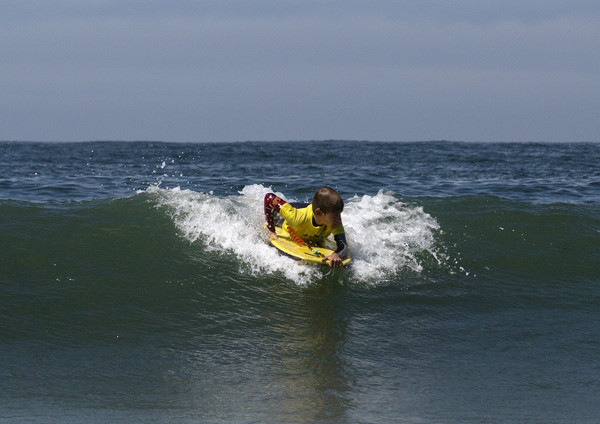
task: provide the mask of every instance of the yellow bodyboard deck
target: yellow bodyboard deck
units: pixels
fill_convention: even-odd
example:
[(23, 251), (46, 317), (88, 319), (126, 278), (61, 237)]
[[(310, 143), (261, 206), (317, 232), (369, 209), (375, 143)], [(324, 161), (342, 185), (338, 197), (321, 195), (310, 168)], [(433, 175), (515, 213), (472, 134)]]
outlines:
[[(317, 264), (326, 264), (329, 262), (321, 260), (325, 257), (328, 256), (335, 251), (328, 246), (323, 247), (319, 246), (303, 246), (299, 245), (293, 241), (287, 231), (278, 226), (275, 226), (277, 237), (277, 239), (270, 238), (270, 243), (282, 253), (292, 258), (306, 263)], [(351, 262), (351, 258), (348, 257), (343, 260), (343, 266), (347, 266)]]

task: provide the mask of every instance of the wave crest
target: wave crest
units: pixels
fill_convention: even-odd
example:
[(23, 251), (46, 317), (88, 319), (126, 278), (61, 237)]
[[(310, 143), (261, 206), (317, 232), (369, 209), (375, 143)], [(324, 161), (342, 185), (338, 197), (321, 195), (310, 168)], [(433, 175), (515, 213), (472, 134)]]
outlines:
[[(219, 197), (211, 193), (202, 193), (178, 188), (166, 189), (151, 187), (145, 191), (156, 199), (158, 208), (164, 208), (183, 237), (191, 243), (202, 243), (207, 250), (232, 253), (242, 261), (241, 271), (256, 274), (281, 274), (298, 284), (307, 284), (320, 279), (331, 271), (327, 268), (305, 265), (280, 255), (267, 243), (267, 233), (264, 227), (263, 198), (272, 188), (257, 184), (245, 186), (236, 196)], [(439, 261), (440, 254), (436, 249), (435, 233), (440, 229), (437, 221), (423, 210), (421, 206), (402, 203), (393, 193), (380, 191), (374, 196), (365, 195), (361, 197), (356, 196), (348, 200), (342, 216), (353, 259), (352, 265), (344, 274), (352, 281), (375, 283), (391, 278), (403, 270), (423, 271), (422, 252), (428, 253)]]

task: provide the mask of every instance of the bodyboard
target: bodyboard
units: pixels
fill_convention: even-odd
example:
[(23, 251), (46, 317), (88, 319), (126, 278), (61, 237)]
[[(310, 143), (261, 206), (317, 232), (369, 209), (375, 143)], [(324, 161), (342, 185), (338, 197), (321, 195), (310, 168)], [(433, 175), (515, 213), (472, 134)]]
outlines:
[[(300, 245), (293, 241), (289, 233), (279, 226), (274, 227), (278, 238), (276, 239), (269, 238), (270, 243), (283, 254), (299, 261), (314, 264), (328, 264), (328, 262), (323, 262), (322, 259), (335, 252), (331, 245), (320, 246)], [(347, 266), (352, 260), (349, 256), (342, 260), (343, 266)]]

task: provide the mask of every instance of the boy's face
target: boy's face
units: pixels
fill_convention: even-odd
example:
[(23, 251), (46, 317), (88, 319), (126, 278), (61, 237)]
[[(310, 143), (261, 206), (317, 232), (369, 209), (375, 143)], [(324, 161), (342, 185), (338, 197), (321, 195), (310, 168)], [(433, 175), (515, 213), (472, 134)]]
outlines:
[(314, 212), (315, 216), (315, 220), (318, 225), (325, 225), (330, 228), (333, 228), (342, 222), (341, 217), (341, 213), (333, 213), (335, 212), (327, 213), (323, 213), (319, 208)]

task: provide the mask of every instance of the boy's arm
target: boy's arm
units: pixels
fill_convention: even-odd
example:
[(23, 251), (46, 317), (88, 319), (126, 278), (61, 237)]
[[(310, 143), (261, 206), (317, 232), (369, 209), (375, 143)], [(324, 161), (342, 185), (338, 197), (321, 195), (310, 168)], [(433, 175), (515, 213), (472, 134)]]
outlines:
[(341, 258), (345, 258), (349, 253), (347, 239), (346, 241), (345, 231), (342, 223), (340, 222), (336, 227), (332, 229), (332, 234), (336, 243), (337, 247), (335, 251)]
[(286, 204), (286, 202), (272, 193), (268, 193), (264, 199), (264, 210), (265, 218), (267, 222), (267, 229), (273, 234), (275, 234), (275, 229), (273, 215), (273, 211), (279, 212), (282, 205)]
[(342, 234), (338, 234), (334, 235), (334, 239), (337, 245), (337, 249), (335, 251), (341, 258), (345, 258), (348, 254), (348, 246), (346, 238), (344, 233), (340, 233)]
[(334, 240), (336, 241), (337, 247), (336, 251), (327, 257), (323, 258), (323, 261), (329, 261), (329, 265), (334, 268), (338, 268), (342, 266), (342, 260), (347, 256), (348, 252), (348, 247), (344, 232), (339, 234), (334, 235)]

